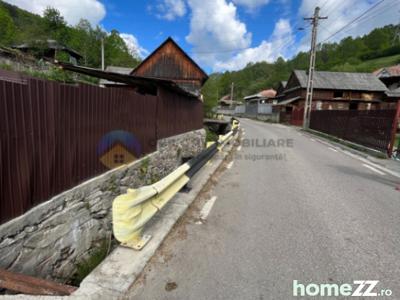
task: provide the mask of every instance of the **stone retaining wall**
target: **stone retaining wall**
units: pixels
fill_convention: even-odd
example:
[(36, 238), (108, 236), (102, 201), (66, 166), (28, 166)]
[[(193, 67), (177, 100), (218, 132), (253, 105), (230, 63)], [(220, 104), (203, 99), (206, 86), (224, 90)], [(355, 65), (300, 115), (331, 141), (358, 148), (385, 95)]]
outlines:
[(111, 238), (112, 233), (111, 214), (112, 201), (116, 196), (126, 192), (127, 188), (134, 188), (156, 182), (171, 172), (182, 163), (182, 160), (195, 156), (204, 149), (205, 141), (205, 131), (201, 129), (158, 141), (157, 151), (129, 165), (118, 168), (101, 175), (79, 185), (35, 207), (23, 215), (4, 224), (0, 225), (0, 267), (9, 270), (39, 277), (64, 281), (71, 277), (75, 271), (77, 263), (87, 258), (91, 251), (104, 241)]

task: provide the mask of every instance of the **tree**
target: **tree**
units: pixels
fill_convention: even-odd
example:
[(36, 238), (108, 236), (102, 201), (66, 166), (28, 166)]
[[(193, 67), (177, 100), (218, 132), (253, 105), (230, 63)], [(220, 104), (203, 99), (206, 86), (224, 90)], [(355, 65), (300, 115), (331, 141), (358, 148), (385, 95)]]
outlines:
[(14, 41), (15, 35), (15, 28), (13, 20), (10, 16), (7, 11), (0, 7), (0, 43), (4, 45), (9, 45)]
[(70, 36), (66, 21), (59, 11), (56, 9), (51, 7), (47, 7), (43, 13), (44, 25), (44, 30), (47, 35), (51, 38), (56, 40), (60, 43), (64, 44), (68, 42)]

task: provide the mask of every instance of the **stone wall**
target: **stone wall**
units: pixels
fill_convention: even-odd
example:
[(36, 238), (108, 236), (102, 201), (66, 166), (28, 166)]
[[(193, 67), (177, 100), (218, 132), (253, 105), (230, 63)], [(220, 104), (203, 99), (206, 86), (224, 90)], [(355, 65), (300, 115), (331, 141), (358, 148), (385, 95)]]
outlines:
[(201, 129), (158, 141), (157, 151), (129, 165), (117, 168), (81, 184), (35, 207), (23, 215), (0, 226), (0, 267), (13, 271), (44, 278), (55, 279), (62, 282), (71, 277), (75, 271), (77, 264), (88, 257), (92, 250), (107, 239), (111, 238), (112, 233), (111, 214), (112, 201), (116, 196), (126, 192), (127, 188), (136, 188), (140, 186), (154, 183), (168, 174), (181, 164), (184, 159), (195, 156), (204, 149), (205, 141), (205, 131)]

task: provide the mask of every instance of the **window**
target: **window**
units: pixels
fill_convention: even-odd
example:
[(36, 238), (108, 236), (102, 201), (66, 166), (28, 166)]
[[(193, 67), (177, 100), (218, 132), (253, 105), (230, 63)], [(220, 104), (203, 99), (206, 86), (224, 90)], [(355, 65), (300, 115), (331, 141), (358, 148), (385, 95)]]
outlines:
[(349, 110), (358, 110), (358, 103), (356, 102), (351, 102), (349, 105)]
[(334, 98), (342, 98), (343, 96), (343, 91), (334, 91)]

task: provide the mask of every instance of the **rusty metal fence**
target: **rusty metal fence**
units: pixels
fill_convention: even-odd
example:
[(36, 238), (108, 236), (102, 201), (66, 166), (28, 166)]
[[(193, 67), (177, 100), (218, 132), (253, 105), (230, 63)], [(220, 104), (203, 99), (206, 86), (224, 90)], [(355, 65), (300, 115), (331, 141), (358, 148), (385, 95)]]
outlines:
[(385, 153), (389, 151), (392, 135), (393, 124), (396, 114), (396, 110), (366, 110), (362, 111), (356, 110), (325, 110), (323, 111), (313, 111), (311, 115), (310, 128), (342, 139), (368, 147)]
[(69, 85), (26, 77), (10, 72), (0, 71), (0, 224), (25, 212), (34, 206), (67, 189), (108, 170), (100, 161), (97, 149), (100, 141), (107, 133), (117, 130), (127, 131), (134, 135), (141, 147), (141, 155), (155, 151), (158, 139), (202, 128), (203, 107), (200, 101), (175, 94), (160, 88), (158, 96), (145, 96), (128, 89), (114, 88), (104, 88), (88, 85)]

